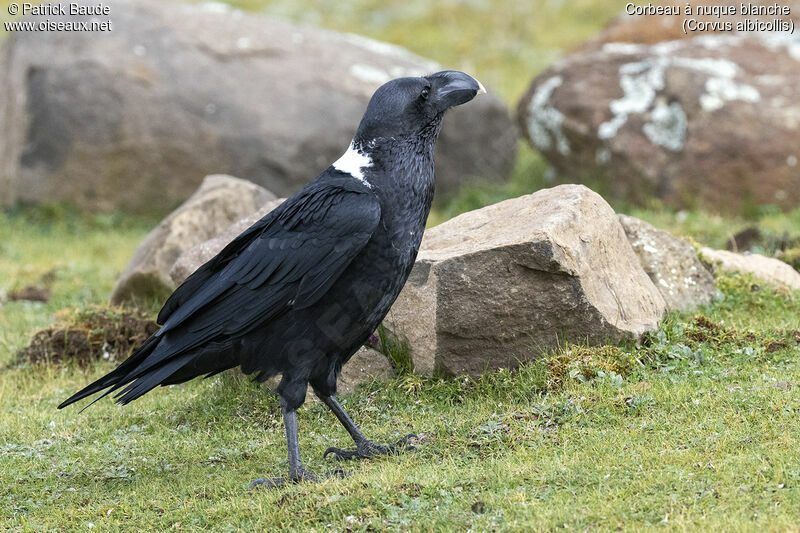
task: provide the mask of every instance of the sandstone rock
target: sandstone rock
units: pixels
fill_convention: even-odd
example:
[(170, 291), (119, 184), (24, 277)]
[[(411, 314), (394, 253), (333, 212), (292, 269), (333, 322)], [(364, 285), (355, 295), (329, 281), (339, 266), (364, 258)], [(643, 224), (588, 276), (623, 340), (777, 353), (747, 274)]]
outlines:
[(267, 201), (261, 208), (232, 224), (210, 239), (197, 244), (180, 254), (169, 270), (169, 276), (176, 286), (183, 282), (194, 271), (217, 254), (231, 241), (265, 215), (273, 210), (286, 199), (281, 198)]
[(718, 211), (741, 212), (762, 204), (776, 204), (789, 209), (800, 203), (797, 167), (800, 155), (800, 37), (776, 33), (762, 33), (709, 35), (651, 45), (608, 43), (599, 48), (572, 54), (536, 78), (519, 105), (521, 123), (528, 138), (547, 158), (558, 175), (594, 183), (613, 197), (646, 204), (654, 195), (673, 207), (704, 206)]
[(339, 394), (345, 394), (352, 393), (357, 386), (372, 379), (387, 380), (392, 380), (395, 376), (395, 372), (388, 358), (383, 354), (371, 348), (361, 347), (343, 367), (337, 385), (337, 390)]
[(169, 275), (170, 268), (185, 250), (220, 233), (233, 222), (258, 209), (267, 202), (276, 198), (272, 193), (261, 187), (245, 180), (223, 175), (213, 175), (205, 178), (201, 186), (195, 193), (148, 234), (139, 246), (126, 269), (120, 276), (112, 292), (111, 301), (116, 304), (137, 299), (163, 295), (174, 289), (175, 285)]
[(786, 287), (793, 289), (800, 289), (800, 274), (789, 265), (779, 260), (752, 253), (744, 254), (704, 247), (700, 252), (702, 258), (711, 263), (713, 267), (723, 271), (749, 273), (774, 285)]
[(384, 324), (394, 333), (408, 339), (416, 371), (428, 375), (438, 368), (448, 373), (477, 375), (487, 369), (513, 366), (568, 341), (597, 343), (637, 337), (656, 328), (666, 309), (664, 300), (641, 267), (613, 210), (600, 196), (583, 186), (564, 185), (468, 212), (426, 231), (419, 256), (409, 279)]
[[(94, 209), (167, 212), (193, 193), (203, 175), (222, 172), (248, 179), (284, 196), (311, 180), (341, 155), (347, 147), (373, 91), (390, 78), (434, 72), (441, 67), (402, 48), (353, 35), (300, 26), (228, 8), (220, 3), (198, 3), (117, 0), (112, 7), (113, 32), (13, 32), (3, 42), (0, 62), (8, 62), (0, 83), (0, 197), (3, 201), (48, 202), (64, 201)], [(453, 112), (446, 120), (437, 150), (437, 190), (447, 192), (476, 177), (504, 181), (514, 163), (518, 132), (504, 105), (491, 95)], [(28, 18), (62, 21), (62, 16)]]
[(634, 217), (620, 214), (618, 218), (643, 268), (663, 297), (669, 310), (688, 310), (712, 301), (716, 293), (715, 281), (712, 275), (702, 264), (693, 246), (687, 242), (674, 236), (668, 232), (654, 227), (648, 223)]

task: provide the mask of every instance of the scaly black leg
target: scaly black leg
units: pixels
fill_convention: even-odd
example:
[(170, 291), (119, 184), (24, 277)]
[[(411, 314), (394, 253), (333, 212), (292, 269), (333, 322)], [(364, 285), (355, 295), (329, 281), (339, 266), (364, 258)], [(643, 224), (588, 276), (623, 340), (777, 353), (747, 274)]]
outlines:
[(330, 446), (324, 453), (325, 458), (329, 454), (334, 454), (338, 460), (347, 460), (357, 458), (368, 458), (380, 455), (396, 455), (405, 450), (415, 450), (414, 446), (407, 443), (410, 439), (417, 436), (411, 433), (391, 445), (380, 445), (366, 438), (334, 396), (317, 396), (328, 406), (345, 428), (353, 439), (356, 445), (355, 450), (346, 450)]
[(321, 476), (308, 471), (303, 467), (300, 456), (296, 412), (295, 410), (289, 410), (281, 398), (281, 405), (286, 431), (288, 451), (289, 473), (289, 477), (267, 478), (261, 478), (254, 481), (250, 484), (250, 490), (261, 487), (272, 488), (279, 487), (287, 483), (296, 483), (302, 481), (306, 481), (315, 480), (328, 477), (344, 477), (345, 473), (340, 469), (330, 471)]

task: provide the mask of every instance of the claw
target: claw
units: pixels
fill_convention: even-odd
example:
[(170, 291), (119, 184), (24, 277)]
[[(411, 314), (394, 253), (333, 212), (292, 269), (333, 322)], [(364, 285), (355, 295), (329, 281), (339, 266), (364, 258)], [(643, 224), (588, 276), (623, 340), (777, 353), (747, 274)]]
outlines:
[(270, 489), (277, 488), (282, 486), (287, 483), (287, 478), (281, 477), (275, 478), (260, 478), (255, 480), (250, 484), (249, 489), (251, 491), (257, 488), (265, 488)]
[(348, 460), (356, 456), (356, 451), (347, 450), (334, 447), (328, 447), (324, 453), (323, 458), (327, 458), (328, 455), (332, 453), (336, 455), (337, 460)]
[(347, 450), (335, 447), (330, 447), (325, 450), (323, 458), (333, 453), (338, 461), (343, 461), (357, 458), (364, 459), (374, 457), (380, 455), (397, 455), (404, 451), (413, 451), (417, 449), (412, 445), (408, 444), (409, 440), (418, 436), (410, 433), (393, 444), (389, 445), (379, 445), (369, 440), (365, 440), (358, 442), (355, 450)]

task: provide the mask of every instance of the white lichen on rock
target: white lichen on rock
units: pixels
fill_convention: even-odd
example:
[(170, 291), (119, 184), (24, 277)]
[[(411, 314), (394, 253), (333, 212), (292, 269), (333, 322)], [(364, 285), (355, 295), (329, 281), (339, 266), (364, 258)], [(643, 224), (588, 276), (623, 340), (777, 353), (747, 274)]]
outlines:
[(595, 161), (600, 165), (604, 165), (609, 163), (611, 159), (612, 154), (608, 147), (602, 146), (596, 150), (595, 157)]
[(800, 36), (794, 33), (778, 32), (753, 32), (748, 34), (760, 40), (763, 45), (774, 51), (778, 51), (783, 48), (793, 59), (800, 61)]
[(391, 79), (389, 73), (380, 68), (369, 65), (357, 63), (350, 66), (348, 70), (349, 74), (356, 79), (361, 82), (379, 85), (385, 83)]
[(643, 131), (650, 141), (673, 151), (679, 151), (683, 149), (687, 131), (687, 117), (681, 105), (677, 102), (673, 102), (669, 105), (664, 102), (658, 102), (651, 114), (651, 122), (647, 123), (643, 126)]
[(754, 87), (749, 85), (736, 83), (731, 78), (719, 77), (712, 77), (707, 80), (705, 86), (706, 93), (700, 96), (700, 101), (701, 107), (706, 111), (714, 111), (723, 107), (727, 101), (739, 100), (754, 103), (760, 101), (761, 97), (759, 91)]
[(635, 113), (643, 113), (647, 111), (653, 102), (658, 91), (664, 88), (664, 72), (669, 62), (668, 58), (655, 58), (657, 59), (624, 64), (620, 68), (620, 85), (624, 94), (622, 98), (610, 102), (610, 109), (614, 115), (612, 119), (601, 124), (598, 129), (598, 137), (605, 140), (613, 138), (619, 130), (627, 121), (629, 115)]
[(564, 114), (548, 103), (550, 98), (555, 89), (563, 83), (563, 78), (559, 76), (554, 76), (545, 81), (537, 88), (529, 102), (528, 130), (533, 143), (542, 150), (550, 150), (554, 146), (561, 155), (568, 155), (570, 151), (569, 143), (563, 131)]
[(379, 41), (359, 35), (350, 33), (342, 34), (342, 38), (349, 43), (363, 49), (398, 61), (422, 64), (422, 69), (429, 72), (421, 71), (412, 75), (422, 75), (441, 70), (441, 66), (435, 62), (421, 57), (397, 45)]
[[(610, 102), (609, 108), (613, 115), (610, 119), (600, 124), (597, 134), (602, 141), (612, 139), (627, 122), (630, 115), (650, 113), (650, 120), (643, 128), (644, 133), (651, 142), (673, 151), (680, 151), (684, 145), (688, 120), (683, 108), (677, 101), (669, 104), (657, 100), (658, 93), (664, 89), (666, 71), (670, 68), (682, 68), (696, 71), (708, 76), (705, 86), (705, 91), (700, 97), (700, 106), (708, 112), (718, 110), (730, 101), (758, 102), (761, 94), (755, 87), (734, 81), (739, 72), (738, 66), (728, 59), (683, 57), (672, 55), (684, 45), (682, 41), (670, 41), (647, 47), (604, 46), (604, 51), (608, 50), (612, 53), (649, 54), (654, 56), (642, 60), (624, 64), (619, 67), (620, 81), (623, 97)], [(711, 48), (720, 46), (728, 40), (740, 38), (704, 36), (701, 44)]]
[(645, 46), (640, 44), (623, 42), (610, 42), (604, 44), (602, 50), (604, 53), (629, 55), (641, 53), (645, 50)]

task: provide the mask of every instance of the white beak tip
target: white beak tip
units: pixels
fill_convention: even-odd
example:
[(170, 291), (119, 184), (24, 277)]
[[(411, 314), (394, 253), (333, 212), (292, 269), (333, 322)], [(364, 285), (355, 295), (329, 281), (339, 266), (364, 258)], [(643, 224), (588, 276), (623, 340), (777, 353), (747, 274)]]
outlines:
[(478, 89), (477, 94), (486, 94), (487, 92), (485, 88), (480, 81), (476, 80), (478, 83), (479, 88)]

